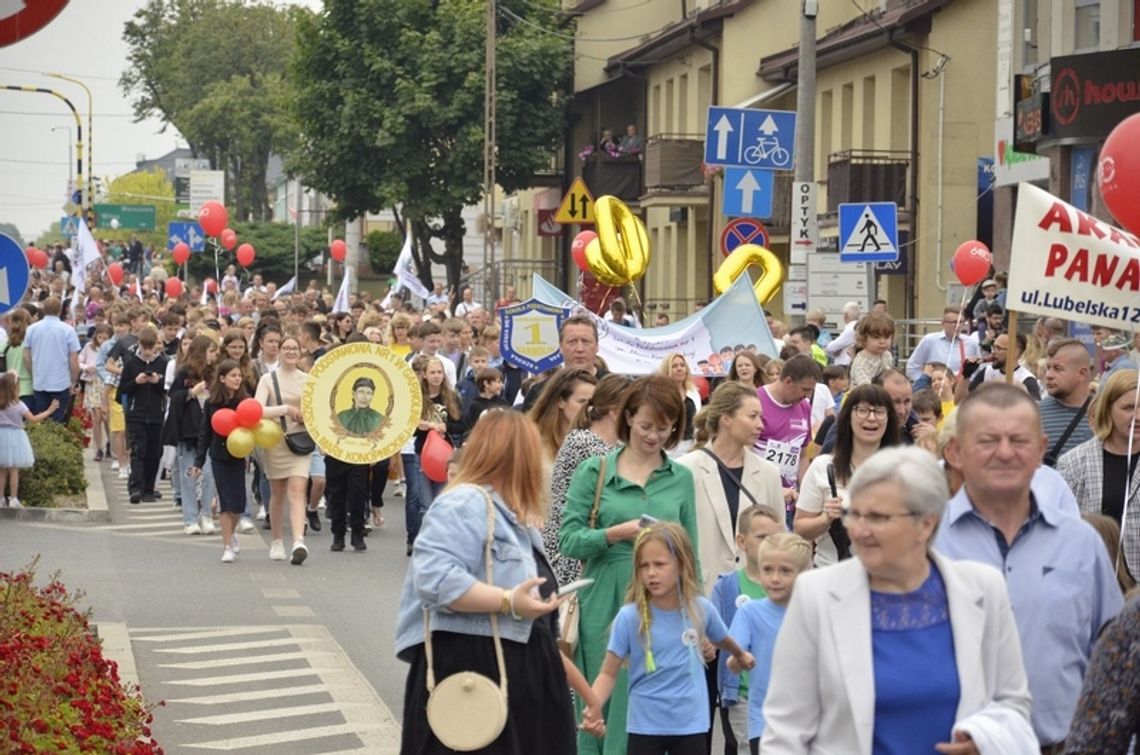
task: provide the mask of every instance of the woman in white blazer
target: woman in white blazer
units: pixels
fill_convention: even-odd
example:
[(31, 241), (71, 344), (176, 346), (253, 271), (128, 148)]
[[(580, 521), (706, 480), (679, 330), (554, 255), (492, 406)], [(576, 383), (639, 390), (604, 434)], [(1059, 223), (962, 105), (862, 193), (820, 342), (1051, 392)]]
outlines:
[(786, 522), (779, 469), (775, 465), (760, 458), (752, 449), (763, 428), (760, 402), (755, 391), (738, 382), (725, 382), (714, 391), (708, 404), (695, 418), (697, 448), (677, 460), (693, 472), (696, 504), (699, 558), (705, 595), (709, 595), (719, 575), (736, 570), (738, 550), (736, 539), (738, 513), (754, 503), (772, 510), (778, 522)]
[(849, 485), (850, 505), (843, 517), (857, 558), (800, 576), (776, 644), (769, 690), (764, 706), (765, 729), (759, 750), (766, 755), (809, 753), (832, 755), (937, 752), (956, 755), (1040, 753), (1029, 722), (1030, 700), (1018, 636), (1002, 574), (980, 563), (949, 561), (929, 548), (947, 499), (946, 476), (932, 455), (915, 447), (899, 447), (879, 451), (856, 472)]

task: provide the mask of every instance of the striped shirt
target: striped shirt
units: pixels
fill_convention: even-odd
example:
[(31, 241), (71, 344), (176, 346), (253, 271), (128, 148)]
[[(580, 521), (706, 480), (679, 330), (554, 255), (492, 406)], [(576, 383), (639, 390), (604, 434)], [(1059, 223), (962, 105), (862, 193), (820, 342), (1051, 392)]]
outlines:
[[(1042, 428), (1047, 438), (1046, 450), (1051, 451), (1068, 427), (1073, 418), (1081, 411), (1081, 407), (1068, 407), (1051, 396), (1047, 396), (1041, 400), (1040, 408)], [(1090, 424), (1087, 419), (1078, 422), (1062, 448), (1056, 454), (1057, 458), (1084, 442), (1090, 440), (1094, 435)]]

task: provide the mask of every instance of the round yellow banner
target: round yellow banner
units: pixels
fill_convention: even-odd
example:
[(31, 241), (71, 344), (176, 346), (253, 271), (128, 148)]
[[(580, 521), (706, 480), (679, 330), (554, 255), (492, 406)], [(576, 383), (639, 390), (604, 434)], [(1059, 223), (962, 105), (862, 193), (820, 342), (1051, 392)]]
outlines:
[(411, 437), (421, 418), (422, 392), (414, 372), (404, 360), (382, 345), (370, 343), (356, 343), (334, 347), (314, 365), (304, 386), (301, 399), (301, 408), (306, 428), (322, 452), (344, 462), (355, 464), (371, 464), (398, 453)]

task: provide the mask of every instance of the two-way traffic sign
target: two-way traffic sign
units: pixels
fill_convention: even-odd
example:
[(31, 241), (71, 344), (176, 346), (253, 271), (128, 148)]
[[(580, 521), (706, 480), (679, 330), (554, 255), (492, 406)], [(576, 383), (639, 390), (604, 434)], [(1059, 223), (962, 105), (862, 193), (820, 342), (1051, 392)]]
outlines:
[(899, 259), (897, 205), (892, 202), (839, 204), (839, 256), (841, 262), (893, 262)]
[(16, 241), (4, 234), (0, 234), (0, 315), (18, 306), (25, 294), (30, 280), (30, 267), (25, 251)]
[(170, 221), (168, 225), (168, 236), (167, 249), (171, 250), (179, 243), (186, 243), (192, 252), (196, 253), (205, 251), (205, 235), (202, 228), (197, 222), (183, 221)]
[(773, 170), (788, 170), (792, 169), (795, 139), (796, 112), (790, 111), (717, 107), (712, 105), (708, 112), (704, 163), (711, 165), (763, 168)]
[(729, 216), (749, 216), (763, 218), (770, 218), (772, 213), (774, 177), (774, 172), (769, 170), (738, 168), (725, 168), (723, 212)]
[(581, 224), (590, 225), (594, 224), (594, 199), (581, 177), (576, 177), (561, 203), (554, 218), (559, 224)]

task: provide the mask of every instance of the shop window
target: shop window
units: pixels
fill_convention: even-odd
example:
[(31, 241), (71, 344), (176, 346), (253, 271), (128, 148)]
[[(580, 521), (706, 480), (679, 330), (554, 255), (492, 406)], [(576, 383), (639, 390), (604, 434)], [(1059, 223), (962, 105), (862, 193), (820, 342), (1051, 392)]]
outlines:
[(1075, 31), (1074, 50), (1092, 50), (1099, 48), (1100, 38), (1100, 0), (1075, 0)]

